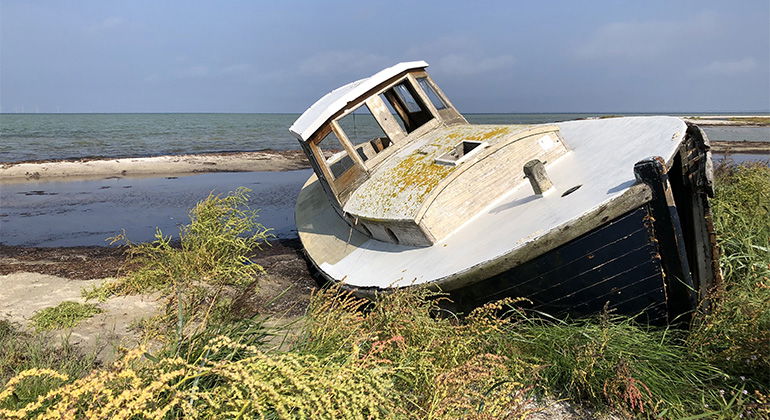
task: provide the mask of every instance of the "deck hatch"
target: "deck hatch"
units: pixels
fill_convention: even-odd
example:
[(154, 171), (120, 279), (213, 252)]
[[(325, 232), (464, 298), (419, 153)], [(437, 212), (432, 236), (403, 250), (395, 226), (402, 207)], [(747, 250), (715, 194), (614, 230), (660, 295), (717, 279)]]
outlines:
[(464, 140), (456, 145), (451, 152), (445, 154), (435, 159), (435, 163), (446, 165), (455, 166), (466, 160), (471, 156), (479, 152), (484, 148), (488, 146), (486, 142), (478, 141)]

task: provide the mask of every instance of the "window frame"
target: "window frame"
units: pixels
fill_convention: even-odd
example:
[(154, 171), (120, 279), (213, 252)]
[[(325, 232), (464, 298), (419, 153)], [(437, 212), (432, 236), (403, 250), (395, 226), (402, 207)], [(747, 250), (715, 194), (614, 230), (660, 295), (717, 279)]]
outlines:
[[(452, 104), (424, 70), (410, 71), (375, 89), (362, 96), (332, 117), (307, 143), (323, 175), (329, 182), (332, 192), (341, 204), (345, 195), (363, 179), (368, 178), (369, 171), (377, 166), (384, 160), (399, 149), (402, 142), (408, 137), (418, 137), (436, 128), (442, 123), (459, 118), (464, 121), (463, 117), (455, 110)], [(364, 162), (356, 151), (354, 146), (340, 125), (339, 120), (365, 105), (391, 142), (391, 146), (380, 151), (373, 157)], [(411, 88), (410, 92), (421, 103), (431, 118), (410, 132), (406, 132), (394, 119), (380, 95), (402, 83), (408, 83)], [(348, 156), (355, 163), (338, 177), (335, 177), (319, 146), (330, 132), (334, 133)], [(420, 85), (416, 78), (426, 78), (429, 84), (446, 107), (438, 110)]]
[[(426, 74), (425, 76), (415, 77), (417, 83), (423, 91), (425, 95), (433, 105), (436, 110), (439, 111), (446, 109), (448, 106), (444, 100), (439, 94), (433, 86)], [(431, 92), (435, 95), (437, 100), (441, 103), (441, 107), (438, 107), (431, 98), (430, 92)], [(431, 90), (427, 92), (421, 81), (424, 81), (426, 86)]]

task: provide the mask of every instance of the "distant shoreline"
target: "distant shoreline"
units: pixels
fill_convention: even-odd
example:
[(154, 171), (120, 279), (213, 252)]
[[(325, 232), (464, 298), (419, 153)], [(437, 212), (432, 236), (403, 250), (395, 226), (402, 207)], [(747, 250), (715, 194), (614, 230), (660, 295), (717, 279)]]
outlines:
[(0, 183), (34, 181), (45, 179), (70, 179), (79, 178), (84, 179), (108, 176), (149, 176), (178, 175), (219, 172), (287, 171), (310, 168), (309, 164), (303, 152), (299, 150), (266, 150), (255, 152), (226, 152), (123, 158), (96, 157), (64, 160), (47, 160), (0, 163)]
[(709, 115), (707, 116), (691, 116), (682, 118), (686, 121), (702, 126), (729, 126), (752, 127), (765, 127), (770, 126), (770, 116), (764, 115)]
[[(0, 184), (45, 180), (65, 180), (88, 179), (103, 177), (149, 177), (173, 175), (189, 175), (201, 173), (225, 172), (287, 171), (311, 168), (303, 152), (298, 150), (266, 150), (255, 152), (227, 152), (124, 158), (93, 157), (76, 159), (26, 161), (22, 162), (0, 163)], [(770, 154), (770, 142), (728, 141), (711, 141), (712, 152), (716, 154)]]

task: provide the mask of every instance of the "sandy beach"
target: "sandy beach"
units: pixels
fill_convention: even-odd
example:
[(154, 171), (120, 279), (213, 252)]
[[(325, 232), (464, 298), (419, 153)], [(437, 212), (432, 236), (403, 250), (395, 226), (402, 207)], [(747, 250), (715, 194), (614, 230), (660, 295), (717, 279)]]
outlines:
[[(0, 296), (0, 315), (11, 322), (28, 328), (30, 318), (36, 311), (67, 301), (83, 302), (81, 291), (114, 279), (124, 271), (125, 256), (121, 248), (93, 247), (40, 248), (0, 245), (0, 282), (3, 286)], [(255, 255), (252, 260), (266, 268), (266, 273), (259, 280), (259, 285), (242, 304), (245, 311), (269, 314), (278, 321), (293, 319), (304, 312), (311, 292), (316, 286), (302, 256), (298, 240), (282, 240), (273, 242)], [(71, 330), (59, 330), (48, 334), (53, 338), (60, 339), (67, 336), (70, 342), (87, 352), (98, 350), (100, 359), (107, 361), (112, 360), (119, 346), (135, 345), (141, 338), (132, 324), (161, 310), (162, 306), (155, 294), (112, 297), (99, 305), (104, 312), (81, 323)]]
[(296, 150), (282, 151), (266, 150), (254, 152), (237, 152), (159, 156), (151, 157), (113, 158), (99, 157), (65, 160), (31, 161), (0, 163), (0, 182), (20, 182), (31, 180), (64, 178), (73, 179), (85, 179), (109, 176), (150, 176), (175, 175), (216, 172), (286, 171), (309, 168), (309, 165), (302, 151)]
[(687, 121), (703, 126), (766, 126), (770, 125), (770, 117), (766, 115), (709, 115), (707, 116), (695, 116), (683, 118)]

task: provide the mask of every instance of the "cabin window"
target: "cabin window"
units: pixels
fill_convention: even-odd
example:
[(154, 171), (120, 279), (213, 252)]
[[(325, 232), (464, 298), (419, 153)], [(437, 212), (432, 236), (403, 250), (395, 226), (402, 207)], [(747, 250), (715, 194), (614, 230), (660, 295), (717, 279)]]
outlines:
[(391, 145), (391, 140), (377, 121), (372, 114), (368, 106), (364, 104), (360, 106), (352, 112), (337, 120), (337, 122), (340, 126), (355, 150), (364, 162), (372, 158), (378, 153)]
[(426, 76), (421, 78), (417, 78), (418, 83), (434, 106), (438, 110), (445, 109), (446, 105), (437, 93), (428, 80)]
[(385, 230), (387, 234), (391, 241), (392, 242), (396, 244), (399, 244), (400, 242), (398, 238), (395, 234), (391, 229), (386, 227)]
[(388, 99), (386, 98), (385, 94), (380, 94), (379, 96), (382, 101), (386, 106), (391, 115), (393, 115), (395, 120), (405, 134), (407, 131), (404, 124), (404, 121), (395, 110)]
[(423, 103), (411, 84), (408, 80), (405, 80), (382, 93), (386, 101), (396, 113), (404, 130), (408, 133), (412, 132), (434, 118), (433, 116)]
[(407, 87), (406, 81), (395, 86), (394, 89), (399, 98), (406, 107), (407, 111), (410, 113), (416, 113), (421, 111), (421, 108), (417, 101), (413, 95)]
[(330, 131), (323, 139), (316, 144), (327, 165), (335, 179), (338, 178), (356, 164), (352, 159), (347, 153), (340, 141), (334, 133)]

